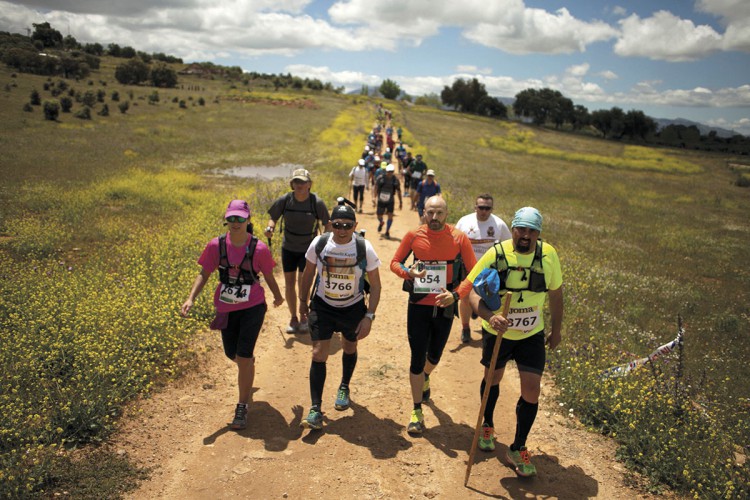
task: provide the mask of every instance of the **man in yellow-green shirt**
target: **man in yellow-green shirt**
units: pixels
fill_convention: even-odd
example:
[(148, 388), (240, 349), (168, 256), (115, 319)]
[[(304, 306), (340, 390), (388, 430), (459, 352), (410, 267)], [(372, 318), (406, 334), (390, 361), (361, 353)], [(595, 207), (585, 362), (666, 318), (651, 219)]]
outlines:
[[(485, 366), (485, 379), (498, 333), (503, 336), (484, 414), (483, 430), (478, 446), (485, 451), (494, 451), (494, 433), (493, 414), (499, 395), (499, 384), (508, 361), (515, 360), (519, 373), (521, 392), (516, 408), (517, 421), (515, 438), (506, 455), (506, 459), (519, 476), (532, 476), (537, 474), (526, 447), (526, 440), (537, 413), (541, 381), (546, 359), (545, 343), (553, 350), (560, 343), (563, 313), (562, 273), (558, 256), (554, 247), (539, 238), (542, 227), (542, 216), (534, 207), (523, 207), (516, 212), (511, 225), (511, 239), (495, 245), (482, 256), (466, 279), (472, 282), (486, 269), (496, 269), (499, 280), (498, 292), (482, 297), (474, 289), (470, 295), (470, 301), (474, 310), (483, 320), (483, 351), (481, 363)], [(551, 316), (550, 334), (545, 339), (544, 304), (548, 296)], [(512, 292), (510, 308), (507, 318), (501, 315), (501, 301), (508, 290)], [(480, 394), (484, 393), (485, 381), (483, 377)]]

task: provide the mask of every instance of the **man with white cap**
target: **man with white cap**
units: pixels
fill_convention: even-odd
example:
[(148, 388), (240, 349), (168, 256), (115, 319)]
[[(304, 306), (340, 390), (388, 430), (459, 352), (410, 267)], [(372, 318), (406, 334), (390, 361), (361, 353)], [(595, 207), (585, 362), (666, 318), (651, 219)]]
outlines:
[[(492, 195), (487, 192), (476, 197), (474, 212), (464, 216), (457, 222), (455, 227), (467, 234), (471, 242), (477, 261), (497, 242), (501, 242), (511, 238), (511, 234), (505, 222), (499, 217), (492, 213), (494, 206), (494, 200)], [(462, 327), (461, 341), (466, 344), (471, 341), (470, 324), (471, 319), (477, 319), (473, 313), (468, 298), (461, 301), (459, 310)]]
[(363, 206), (364, 193), (368, 178), (367, 170), (365, 166), (365, 159), (360, 159), (357, 166), (353, 167), (349, 175), (353, 200), (356, 206), (358, 203), (358, 212), (362, 214)]
[(377, 182), (375, 191), (377, 198), (377, 207), (376, 212), (379, 223), (377, 232), (381, 232), (384, 224), (383, 215), (387, 214), (388, 217), (386, 229), (384, 235), (385, 239), (390, 239), (390, 228), (393, 222), (395, 201), (394, 198), (397, 193), (399, 201), (399, 209), (403, 209), (403, 202), (401, 193), (400, 182), (395, 174), (395, 168), (393, 164), (388, 164), (385, 169), (385, 175), (379, 177)]
[(435, 171), (431, 169), (426, 171), (426, 178), (417, 184), (416, 191), (418, 200), (416, 205), (421, 222), (424, 213), (425, 201), (432, 196), (441, 194), (441, 187), (435, 180)]
[(323, 224), (326, 231), (330, 231), (329, 212), (324, 202), (311, 192), (312, 181), (309, 172), (305, 169), (301, 168), (293, 171), (290, 183), (291, 191), (275, 200), (268, 210), (269, 219), (264, 236), (271, 238), (277, 222), (283, 217), (283, 239), (281, 253), (285, 284), (285, 296), (291, 316), (290, 323), (286, 330), (287, 333), (307, 332), (307, 317), (297, 318), (297, 295), (296, 288), (306, 264), (305, 253), (310, 244), (319, 231), (319, 221)]
[[(546, 358), (545, 343), (553, 350), (560, 344), (563, 315), (562, 274), (558, 255), (554, 247), (539, 238), (542, 228), (542, 216), (535, 207), (523, 207), (516, 212), (511, 225), (511, 239), (496, 244), (482, 256), (465, 280), (476, 284), (475, 279), (486, 269), (496, 270), (499, 280), (498, 291), (486, 297), (479, 296), (476, 286), (469, 295), (472, 307), (483, 320), (483, 350), (481, 362), (485, 367), (485, 375), (480, 386), (480, 398), (483, 393), (495, 342), (501, 340), (496, 366), (492, 376), (488, 399), (484, 414), (483, 432), (479, 440), (479, 448), (489, 452), (495, 449), (493, 414), (499, 395), (499, 386), (507, 361), (514, 359), (519, 372), (521, 394), (516, 406), (516, 430), (515, 437), (506, 454), (506, 460), (519, 476), (536, 476), (536, 467), (531, 463), (526, 441), (537, 414), (541, 383)], [(551, 316), (550, 335), (545, 338), (544, 305), (548, 296)], [(507, 292), (512, 292), (510, 307), (507, 318), (501, 315), (501, 300)]]

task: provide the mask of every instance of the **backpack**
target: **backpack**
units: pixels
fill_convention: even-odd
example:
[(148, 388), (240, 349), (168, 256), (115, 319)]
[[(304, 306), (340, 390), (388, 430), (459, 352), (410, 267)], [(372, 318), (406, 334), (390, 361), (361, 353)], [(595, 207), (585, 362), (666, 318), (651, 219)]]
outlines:
[[(358, 293), (370, 294), (370, 285), (366, 270), (367, 264), (366, 244), (364, 238), (355, 232), (354, 234), (356, 249), (356, 262), (350, 267), (358, 266), (362, 271), (359, 286)], [(322, 253), (333, 234), (328, 232), (320, 236), (315, 247), (315, 252), (318, 259), (322, 264), (324, 268), (328, 266), (327, 262), (321, 257)], [(311, 296), (315, 296), (320, 279), (320, 275), (318, 275), (315, 282)], [(336, 267), (342, 267), (340, 264)]]
[(239, 275), (236, 277), (230, 277), (229, 272), (230, 267), (227, 256), (226, 233), (219, 237), (219, 278), (221, 283), (225, 285), (241, 285), (254, 284), (259, 282), (258, 276), (253, 269), (252, 260), (257, 245), (258, 239), (253, 236), (247, 246), (245, 255), (239, 266)]
[(525, 288), (519, 289), (507, 287), (508, 274), (510, 270), (505, 251), (502, 243), (496, 243), (493, 247), (496, 253), (496, 257), (495, 262), (489, 266), (496, 270), (500, 279), (500, 287), (501, 296), (506, 291), (521, 292), (518, 302), (523, 302), (523, 291), (528, 291), (538, 293), (548, 292), (542, 262), (543, 255), (542, 251), (543, 243), (541, 239), (538, 239), (534, 255), (530, 268), (516, 267), (511, 270), (522, 271), (524, 274), (520, 281), (527, 281), (529, 285)]
[[(392, 178), (393, 190), (392, 194), (394, 194), (395, 196), (396, 191), (400, 189), (400, 182), (396, 176), (394, 175)], [(385, 185), (385, 181), (386, 177), (384, 175), (379, 177), (378, 178), (378, 192)]]
[[(311, 206), (309, 211), (290, 208), (293, 201), (294, 192), (288, 192), (285, 196), (284, 207), (280, 216), (281, 232), (286, 231), (290, 234), (297, 236), (316, 236), (320, 231), (319, 218), (317, 212), (317, 199), (315, 193), (309, 193), (309, 198)], [(315, 224), (310, 234), (304, 233), (295, 233), (286, 228), (284, 222), (284, 214), (288, 211), (292, 212), (311, 213), (315, 218)]]

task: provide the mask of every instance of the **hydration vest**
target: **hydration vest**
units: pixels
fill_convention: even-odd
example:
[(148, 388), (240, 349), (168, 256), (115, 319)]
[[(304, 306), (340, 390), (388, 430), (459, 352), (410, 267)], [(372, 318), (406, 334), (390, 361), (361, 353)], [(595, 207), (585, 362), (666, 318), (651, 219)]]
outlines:
[[(297, 236), (314, 236), (318, 234), (319, 230), (319, 218), (317, 214), (317, 200), (314, 193), (309, 193), (310, 209), (308, 210), (302, 210), (290, 208), (293, 202), (294, 192), (288, 192), (285, 197), (284, 207), (280, 217), (281, 218), (282, 230), (290, 234)], [(292, 212), (296, 212), (310, 214), (315, 217), (315, 223), (310, 233), (297, 233), (289, 230), (288, 225), (283, 222), (285, 222), (284, 215), (287, 211)]]
[[(252, 235), (245, 254), (239, 266), (230, 266), (227, 256), (226, 238), (226, 234), (219, 236), (219, 278), (221, 283), (225, 285), (245, 285), (258, 283), (258, 275), (253, 271), (252, 259), (257, 245), (258, 239)], [(238, 276), (234, 277), (230, 277), (229, 270), (233, 268), (239, 270)]]
[[(504, 243), (496, 243), (493, 247), (496, 253), (495, 261), (490, 267), (497, 270), (500, 280), (500, 295), (504, 295), (506, 291), (516, 292), (520, 292), (518, 303), (523, 302), (523, 291), (538, 293), (548, 292), (542, 262), (543, 255), (542, 251), (543, 243), (541, 239), (538, 238), (533, 259), (530, 267), (526, 268), (519, 266), (510, 269), (507, 259)], [(511, 288), (507, 286), (509, 271), (519, 271), (523, 272), (522, 282), (527, 282), (526, 288)], [(510, 245), (512, 250), (512, 241), (505, 241)]]
[[(452, 291), (458, 287), (463, 279), (468, 275), (465, 265), (464, 265), (459, 246), (459, 250), (452, 262), (452, 281), (446, 285), (446, 290)], [(409, 302), (416, 303), (430, 295), (425, 293), (414, 293), (414, 280), (410, 279), (405, 279), (401, 289), (409, 293)], [(411, 254), (411, 250), (401, 263), (403, 264)], [(455, 313), (458, 314), (458, 307), (455, 308)], [(453, 237), (453, 231), (458, 231), (454, 228), (451, 232)], [(414, 256), (413, 263), (418, 259)], [(417, 231), (421, 231), (420, 227)], [(416, 240), (416, 232), (414, 238)]]
[[(362, 272), (359, 282), (358, 293), (368, 294), (370, 290), (370, 284), (367, 278), (367, 259), (365, 238), (354, 232), (354, 237), (356, 249), (356, 259), (355, 263), (348, 266), (336, 263), (335, 267), (359, 267)], [(328, 232), (320, 236), (315, 247), (315, 252), (318, 259), (321, 262), (324, 269), (328, 269), (328, 264), (321, 255), (333, 234)], [(315, 296), (318, 284), (320, 280), (320, 273), (316, 279), (311, 296)]]

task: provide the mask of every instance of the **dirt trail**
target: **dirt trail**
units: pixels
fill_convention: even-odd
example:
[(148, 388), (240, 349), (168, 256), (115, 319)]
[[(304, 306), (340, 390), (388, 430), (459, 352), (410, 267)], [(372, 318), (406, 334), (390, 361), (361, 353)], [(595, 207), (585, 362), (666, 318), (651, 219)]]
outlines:
[(397, 210), (390, 241), (381, 238), (376, 231), (377, 221), (372, 208), (359, 215), (359, 229), (364, 228), (382, 262), (383, 294), (371, 335), (360, 343), (358, 364), (352, 382), (352, 408), (338, 412), (332, 405), (341, 372), (341, 352), (338, 333), (333, 340), (324, 395), (325, 428), (322, 432), (301, 431), (298, 424), (309, 408), (308, 374), (311, 354), (309, 335), (282, 333), (289, 317), (286, 305), (269, 311), (256, 348), (257, 372), (248, 429), (239, 433), (228, 429), (236, 400), (236, 368), (224, 358), (218, 333), (207, 332), (198, 339), (197, 349), (205, 351), (205, 360), (184, 378), (147, 400), (141, 401), (116, 438), (113, 445), (143, 465), (155, 467), (152, 477), (129, 497), (140, 499), (163, 498), (425, 498), (649, 498), (624, 485), (624, 468), (614, 460), (614, 444), (600, 436), (585, 432), (574, 420), (555, 410), (546, 378), (539, 413), (528, 443), (540, 476), (521, 480), (501, 461), (515, 431), (514, 408), (519, 392), (516, 368), (507, 370), (496, 412), (497, 449), (491, 453), (477, 452), (468, 489), (462, 485), (479, 406), (480, 359), (479, 321), (472, 322), (473, 340), (469, 345), (460, 344), (460, 322), (456, 320), (443, 359), (432, 375), (432, 402), (425, 406), (426, 431), (422, 437), (410, 437), (406, 432), (411, 406), (408, 378), (409, 359), (405, 323), (407, 298), (388, 266), (401, 237), (419, 221), (405, 199), (404, 210)]

